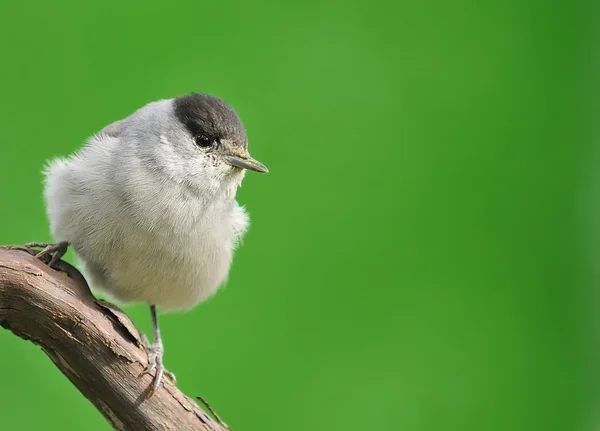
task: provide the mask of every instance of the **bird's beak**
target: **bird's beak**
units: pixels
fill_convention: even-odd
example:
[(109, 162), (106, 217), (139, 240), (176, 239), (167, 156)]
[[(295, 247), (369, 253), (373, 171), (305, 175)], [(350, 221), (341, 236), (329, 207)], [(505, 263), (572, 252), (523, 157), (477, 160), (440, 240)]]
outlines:
[(263, 173), (267, 173), (269, 172), (268, 168), (261, 163), (254, 159), (247, 153), (239, 155), (225, 155), (224, 157), (227, 162), (233, 166), (240, 168), (254, 171)]

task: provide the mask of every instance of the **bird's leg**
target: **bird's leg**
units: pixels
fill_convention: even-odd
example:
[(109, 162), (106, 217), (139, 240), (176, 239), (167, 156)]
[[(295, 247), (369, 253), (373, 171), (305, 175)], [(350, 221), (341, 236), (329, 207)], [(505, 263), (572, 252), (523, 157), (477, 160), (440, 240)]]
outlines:
[[(43, 257), (49, 255), (51, 259), (46, 263), (52, 268), (54, 268), (56, 263), (62, 258), (67, 251), (69, 244), (67, 241), (62, 241), (55, 244), (39, 243), (33, 242), (25, 245), (26, 248), (43, 248), (40, 252), (35, 255), (35, 258), (42, 260)], [(42, 261), (46, 262), (45, 260)]]
[(152, 346), (144, 335), (143, 340), (146, 346), (148, 357), (148, 365), (144, 373), (145, 375), (155, 370), (155, 373), (151, 388), (150, 388), (146, 398), (150, 398), (158, 388), (164, 375), (168, 377), (176, 385), (176, 380), (175, 375), (164, 368), (163, 361), (163, 355), (164, 351), (157, 319), (156, 306), (151, 304), (150, 309), (153, 327), (153, 342)]

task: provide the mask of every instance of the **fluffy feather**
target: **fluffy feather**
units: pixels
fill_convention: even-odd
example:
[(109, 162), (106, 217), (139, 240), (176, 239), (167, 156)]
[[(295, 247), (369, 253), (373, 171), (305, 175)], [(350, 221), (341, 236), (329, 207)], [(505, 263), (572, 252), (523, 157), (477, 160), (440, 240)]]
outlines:
[[(118, 121), (91, 138), (81, 150), (67, 158), (54, 159), (45, 170), (45, 196), (52, 234), (56, 241), (69, 241), (82, 263), (84, 272), (94, 290), (103, 291), (122, 303), (141, 302), (156, 305), (164, 310), (189, 309), (216, 292), (226, 279), (236, 245), (247, 229), (250, 222), (245, 211), (235, 200), (236, 191), (241, 184), (245, 171), (231, 166), (221, 160), (219, 151), (204, 150), (195, 145), (194, 137), (175, 113), (175, 98), (150, 103), (124, 120)], [(247, 147), (240, 123), (234, 125), (235, 132), (219, 136), (221, 151)], [(219, 131), (219, 124), (212, 124)]]

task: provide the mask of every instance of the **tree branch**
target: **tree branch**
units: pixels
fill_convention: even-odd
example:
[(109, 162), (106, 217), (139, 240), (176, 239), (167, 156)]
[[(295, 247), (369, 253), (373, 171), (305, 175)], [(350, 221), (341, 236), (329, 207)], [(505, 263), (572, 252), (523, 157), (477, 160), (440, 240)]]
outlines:
[(69, 274), (52, 269), (31, 255), (26, 249), (18, 247), (0, 247), (0, 325), (22, 338), (39, 345), (61, 371), (100, 412), (116, 430), (182, 430), (223, 431), (224, 428), (211, 419), (197, 404), (165, 379), (151, 399), (144, 399), (152, 380), (152, 375), (141, 375), (147, 364), (147, 356), (138, 331), (127, 316), (114, 305), (95, 299), (78, 271), (64, 261), (59, 262), (60, 268)]

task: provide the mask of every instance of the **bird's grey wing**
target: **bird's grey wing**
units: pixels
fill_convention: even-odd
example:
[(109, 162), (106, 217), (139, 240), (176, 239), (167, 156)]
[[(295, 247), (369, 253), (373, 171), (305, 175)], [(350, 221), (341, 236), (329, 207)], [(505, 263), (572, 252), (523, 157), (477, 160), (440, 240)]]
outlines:
[(109, 136), (112, 137), (119, 137), (119, 136), (121, 132), (124, 121), (125, 120), (118, 120), (103, 128), (100, 132), (100, 134), (104, 134)]

